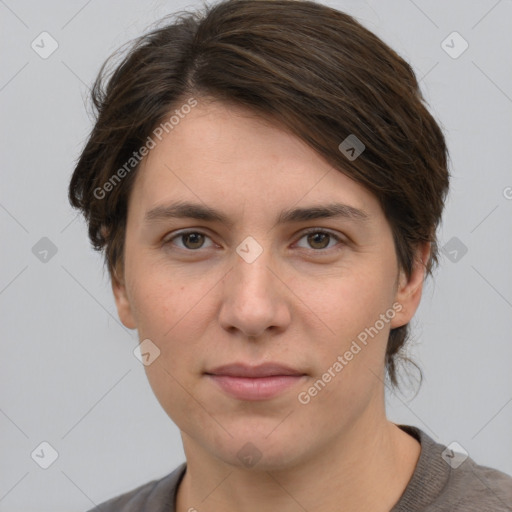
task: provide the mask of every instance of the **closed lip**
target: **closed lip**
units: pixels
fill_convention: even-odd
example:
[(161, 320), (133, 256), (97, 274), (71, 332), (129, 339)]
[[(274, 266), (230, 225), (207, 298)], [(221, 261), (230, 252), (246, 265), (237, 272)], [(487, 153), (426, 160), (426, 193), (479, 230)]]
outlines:
[(217, 367), (204, 373), (211, 375), (252, 378), (260, 378), (274, 376), (299, 376), (306, 375), (305, 373), (285, 365), (278, 363), (267, 363), (255, 366), (248, 365), (243, 363), (233, 363)]

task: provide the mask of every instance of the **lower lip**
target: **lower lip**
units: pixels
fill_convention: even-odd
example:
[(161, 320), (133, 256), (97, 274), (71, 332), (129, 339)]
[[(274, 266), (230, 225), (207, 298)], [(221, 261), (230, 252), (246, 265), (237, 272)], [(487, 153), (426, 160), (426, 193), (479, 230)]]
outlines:
[(255, 378), (237, 377), (209, 374), (208, 376), (217, 383), (224, 392), (238, 399), (245, 400), (262, 400), (269, 399), (281, 393), (300, 382), (306, 376), (302, 375), (284, 375)]

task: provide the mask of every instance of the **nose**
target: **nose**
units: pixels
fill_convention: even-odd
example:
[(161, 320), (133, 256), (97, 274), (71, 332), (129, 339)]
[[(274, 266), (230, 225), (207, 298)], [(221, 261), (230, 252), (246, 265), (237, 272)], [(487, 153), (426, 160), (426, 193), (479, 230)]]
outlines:
[(239, 332), (246, 338), (257, 339), (263, 336), (269, 331), (275, 334), (284, 331), (291, 321), (290, 307), (287, 298), (289, 294), (282, 275), (280, 276), (269, 250), (264, 250), (255, 261), (249, 262), (237, 254), (234, 255), (234, 265), (232, 269), (223, 280), (223, 288), (222, 303), (219, 314), (219, 321), (221, 326), (232, 333)]

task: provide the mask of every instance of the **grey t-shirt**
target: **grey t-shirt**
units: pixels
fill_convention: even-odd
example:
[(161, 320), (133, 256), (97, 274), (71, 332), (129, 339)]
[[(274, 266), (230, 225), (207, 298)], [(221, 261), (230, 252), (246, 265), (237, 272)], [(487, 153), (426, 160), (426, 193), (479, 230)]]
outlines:
[[(390, 512), (512, 512), (512, 477), (500, 471), (476, 464), (469, 456), (459, 465), (462, 459), (454, 457), (453, 452), (448, 451), (442, 456), (447, 447), (436, 442), (422, 430), (414, 426), (397, 425), (403, 430), (417, 439), (421, 444), (421, 453), (413, 475), (401, 497)], [(186, 461), (171, 473), (161, 479), (149, 482), (127, 493), (109, 500), (97, 506), (88, 512), (175, 512), (175, 500), (177, 488), (186, 471)]]

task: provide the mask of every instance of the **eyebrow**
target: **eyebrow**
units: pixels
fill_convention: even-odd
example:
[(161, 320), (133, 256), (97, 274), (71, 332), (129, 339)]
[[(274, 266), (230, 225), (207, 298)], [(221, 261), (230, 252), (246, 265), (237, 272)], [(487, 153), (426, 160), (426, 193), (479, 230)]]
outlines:
[[(229, 219), (226, 215), (219, 211), (202, 204), (181, 201), (163, 205), (159, 205), (147, 211), (144, 217), (144, 222), (149, 223), (157, 221), (162, 221), (174, 218), (188, 218), (211, 222), (218, 222), (224, 224), (229, 227), (233, 227), (233, 221)], [(295, 223), (328, 218), (339, 218), (357, 221), (365, 221), (370, 218), (368, 214), (362, 210), (346, 204), (338, 203), (332, 203), (325, 205), (318, 205), (301, 208), (295, 208), (281, 211), (275, 224)]]

